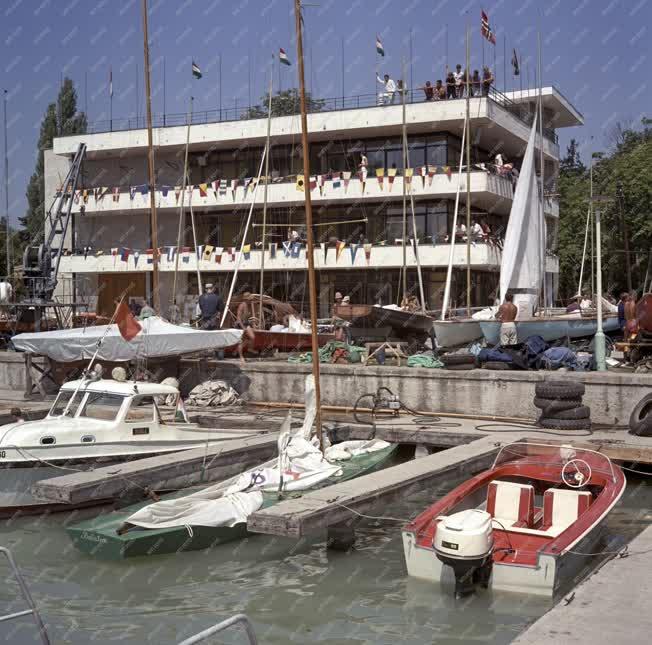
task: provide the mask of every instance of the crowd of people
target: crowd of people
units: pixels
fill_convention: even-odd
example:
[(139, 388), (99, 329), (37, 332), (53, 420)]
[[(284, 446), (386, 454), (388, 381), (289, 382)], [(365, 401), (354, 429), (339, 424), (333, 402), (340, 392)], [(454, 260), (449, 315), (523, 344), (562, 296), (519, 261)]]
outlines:
[[(415, 88), (424, 91), (424, 101), (437, 101), (463, 98), (467, 96), (472, 97), (487, 96), (495, 80), (494, 74), (488, 66), (484, 66), (482, 76), (477, 68), (469, 75), (469, 70), (463, 70), (459, 63), (453, 71), (448, 71), (444, 81), (440, 79), (433, 84), (429, 79), (424, 85)], [(394, 81), (389, 74), (385, 74), (383, 78), (377, 77), (377, 82), (382, 85), (384, 90), (378, 97), (378, 103), (386, 105), (393, 104), (399, 99), (402, 93), (408, 91), (403, 80)]]

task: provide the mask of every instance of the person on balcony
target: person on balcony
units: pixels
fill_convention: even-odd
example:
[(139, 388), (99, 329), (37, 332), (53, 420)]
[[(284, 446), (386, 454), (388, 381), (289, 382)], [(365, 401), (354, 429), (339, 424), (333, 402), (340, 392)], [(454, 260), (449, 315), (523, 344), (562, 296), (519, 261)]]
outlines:
[(456, 98), (462, 98), (464, 94), (464, 84), (465, 74), (462, 70), (462, 66), (459, 64), (456, 65), (456, 70), (453, 74), (455, 89), (455, 94)]
[(491, 85), (494, 83), (495, 79), (492, 72), (488, 66), (485, 66), (483, 71), (482, 88), (482, 92), (483, 96), (488, 96), (490, 89)]
[(424, 94), (424, 101), (431, 101), (435, 100), (435, 88), (432, 86), (430, 81), (426, 81), (424, 86), (417, 88), (423, 90)]
[(434, 88), (434, 101), (441, 100), (446, 100), (446, 89), (443, 85), (441, 79), (438, 79)]
[(384, 92), (382, 96), (382, 103), (386, 105), (394, 103), (394, 99), (397, 89), (396, 84), (392, 78), (387, 74), (385, 74), (382, 80), (378, 75), (377, 78), (377, 82), (384, 86)]
[(456, 91), (454, 74), (452, 72), (448, 72), (446, 79), (446, 99), (452, 99), (456, 98)]
[(482, 82), (480, 77), (479, 70), (475, 69), (473, 73), (471, 80), (471, 92), (472, 92), (471, 96), (480, 96), (481, 90), (481, 86)]

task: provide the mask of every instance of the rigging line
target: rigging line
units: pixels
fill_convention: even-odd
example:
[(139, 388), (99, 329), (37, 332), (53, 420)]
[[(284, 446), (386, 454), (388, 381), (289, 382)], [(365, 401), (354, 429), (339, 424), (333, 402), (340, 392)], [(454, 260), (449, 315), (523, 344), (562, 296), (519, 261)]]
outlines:
[[(313, 228), (316, 227), (328, 226), (340, 224), (363, 223), (369, 222), (367, 217), (362, 219), (350, 220), (339, 220), (328, 222), (313, 223)], [(268, 227), (291, 227), (293, 226), (298, 227), (305, 226), (305, 222), (303, 223), (272, 224), (268, 223), (265, 225)], [(263, 226), (263, 223), (253, 223), (251, 226), (254, 228)]]

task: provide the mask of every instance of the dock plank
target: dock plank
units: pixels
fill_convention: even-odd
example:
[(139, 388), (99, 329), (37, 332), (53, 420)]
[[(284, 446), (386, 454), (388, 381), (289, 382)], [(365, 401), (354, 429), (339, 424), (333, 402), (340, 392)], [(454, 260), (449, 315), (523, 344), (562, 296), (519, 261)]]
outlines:
[(223, 479), (270, 459), (277, 453), (277, 433), (272, 433), (255, 437), (227, 440), (208, 448), (198, 448), (106, 466), (90, 471), (73, 473), (40, 481), (32, 485), (32, 494), (45, 501), (75, 505), (89, 503), (93, 501), (122, 498), (143, 494), (144, 490), (176, 489), (203, 482), (210, 482)]
[(306, 494), (299, 498), (283, 501), (266, 509), (258, 511), (249, 517), (248, 528), (252, 532), (294, 537), (300, 537), (331, 525), (340, 524), (356, 516), (353, 510), (359, 513), (367, 512), (380, 502), (386, 503), (398, 497), (409, 495), (445, 477), (467, 475), (489, 468), (498, 450), (496, 438), (483, 438), (469, 444), (454, 447), (444, 451), (411, 461)]

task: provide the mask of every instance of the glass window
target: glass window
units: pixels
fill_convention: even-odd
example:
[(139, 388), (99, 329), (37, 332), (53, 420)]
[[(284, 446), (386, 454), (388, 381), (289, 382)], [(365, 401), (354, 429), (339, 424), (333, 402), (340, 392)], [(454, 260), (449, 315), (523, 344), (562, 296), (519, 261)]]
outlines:
[(397, 168), (397, 175), (401, 175), (403, 168), (403, 152), (402, 148), (388, 148), (386, 151), (386, 168)]
[(125, 422), (130, 423), (141, 423), (155, 421), (155, 404), (152, 396), (137, 396), (132, 399), (130, 406), (125, 417)]
[[(49, 416), (53, 417), (57, 417), (62, 415), (68, 403), (75, 393), (70, 390), (60, 391), (49, 412)], [(74, 416), (83, 397), (84, 393), (82, 392), (78, 392), (75, 397), (69, 408), (68, 413), (69, 416)]]
[(86, 401), (81, 412), (80, 416), (95, 419), (110, 421), (115, 420), (125, 398), (124, 396), (100, 392), (89, 392)]

